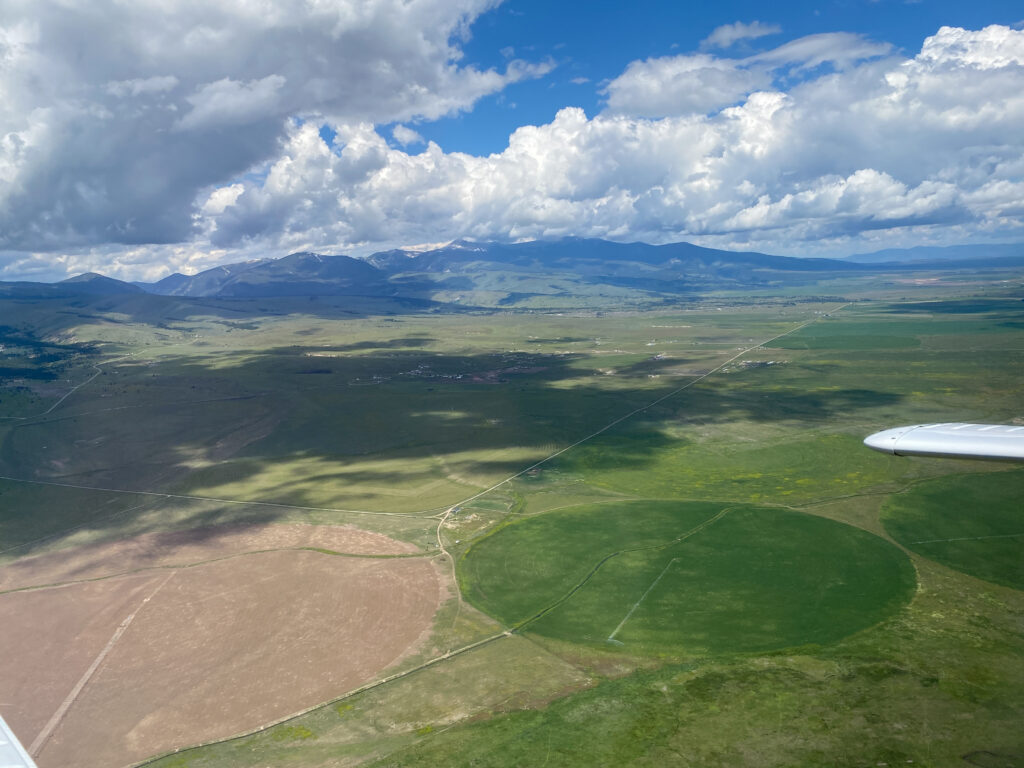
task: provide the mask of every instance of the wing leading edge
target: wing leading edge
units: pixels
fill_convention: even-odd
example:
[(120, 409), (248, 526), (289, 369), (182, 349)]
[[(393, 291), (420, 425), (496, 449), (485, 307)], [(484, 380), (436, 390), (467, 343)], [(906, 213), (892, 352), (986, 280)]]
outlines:
[(36, 768), (36, 764), (19, 742), (5, 721), (0, 716), (0, 768)]
[(1018, 461), (1024, 461), (1024, 426), (959, 423), (940, 423), (899, 427), (878, 432), (866, 437), (863, 443), (874, 450), (894, 455)]

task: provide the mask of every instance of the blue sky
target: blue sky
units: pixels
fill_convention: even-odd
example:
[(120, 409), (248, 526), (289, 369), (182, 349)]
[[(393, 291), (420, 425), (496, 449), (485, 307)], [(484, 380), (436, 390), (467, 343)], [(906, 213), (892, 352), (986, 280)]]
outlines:
[(969, 2), (857, 0), (768, 4), (725, 0), (710, 3), (506, 0), (205, 0), (0, 0), (0, 279), (56, 279), (92, 269), (126, 279), (158, 279), (172, 271), (193, 272), (221, 263), (304, 250), (353, 254), (467, 238), (506, 241), (575, 236), (654, 242), (687, 241), (713, 247), (813, 256), (837, 256), (899, 246), (1024, 242), (1024, 5), (1000, 0)]
[[(845, 31), (858, 33), (907, 51), (916, 51), (922, 40), (943, 25), (976, 29), (992, 24), (1013, 24), (1024, 20), (1024, 6), (1019, 2), (848, 0), (837, 2), (787, 2), (775, 4), (729, 0), (710, 2), (674, 2), (663, 0), (636, 0), (629, 2), (598, 0), (581, 4), (538, 0), (510, 0), (481, 16), (473, 25), (471, 39), (463, 47), (466, 62), (485, 68), (503, 68), (510, 50), (517, 57), (534, 60), (550, 59), (558, 65), (547, 77), (513, 84), (499, 94), (483, 98), (468, 112), (415, 126), (418, 133), (449, 151), (488, 154), (506, 148), (508, 135), (522, 124), (546, 124), (564, 106), (580, 106), (591, 116), (602, 110), (601, 84), (619, 74), (630, 61), (698, 50), (702, 41), (721, 25), (758, 20), (782, 27), (779, 33), (735, 45), (728, 53), (741, 53), (768, 48), (814, 33)], [(572, 82), (578, 78), (587, 78), (585, 83)]]

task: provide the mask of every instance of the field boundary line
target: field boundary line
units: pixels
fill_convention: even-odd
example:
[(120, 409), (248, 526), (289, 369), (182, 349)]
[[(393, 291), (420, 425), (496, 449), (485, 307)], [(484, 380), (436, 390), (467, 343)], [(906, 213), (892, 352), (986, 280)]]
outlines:
[(253, 729), (227, 737), (171, 750), (131, 764), (125, 768), (141, 768), (173, 755), (205, 747), (228, 743), (249, 737), (307, 715), (313, 712), (336, 704), (394, 681), (414, 674), (425, 669), (506, 637), (512, 637), (512, 630), (506, 630), (491, 635), (440, 655), (409, 669), (378, 680), (369, 682), (333, 699), (307, 708), (301, 711), (270, 722)]
[(131, 405), (114, 406), (92, 410), (67, 413), (63, 412), (52, 419), (42, 420), (43, 416), (49, 414), (39, 414), (35, 416), (19, 417), (2, 417), (7, 419), (14, 418), (31, 422), (27, 424), (21, 424), (17, 426), (29, 426), (37, 424), (46, 424), (74, 418), (108, 412), (135, 409), (151, 408), (156, 409), (173, 408), (198, 405), (217, 402), (238, 401), (256, 399), (270, 396), (272, 392), (241, 395), (236, 395), (195, 400), (186, 400), (162, 403), (143, 403)]
[(965, 537), (941, 539), (925, 540), (910, 542), (910, 544), (937, 543), (961, 541), (992, 539), (1001, 538), (1012, 538), (1024, 536), (1024, 532), (1012, 534), (990, 535), (974, 537)]
[(29, 747), (29, 752), (37, 757), (52, 734), (105, 659), (128, 628), (138, 613), (163, 587), (174, 575), (173, 571), (160, 583), (118, 627), (111, 638), (92, 663)]
[[(0, 549), (0, 556), (8, 553), (63, 536), (74, 531), (80, 530), (100, 521), (109, 520), (117, 516), (125, 514), (139, 509), (144, 505), (140, 504), (117, 512), (97, 516), (86, 522), (25, 542), (2, 549)], [(110, 504), (113, 500), (110, 500), (104, 504)], [(4, 567), (1, 563), (0, 567)]]
[(212, 502), (230, 504), (259, 506), (307, 511), (318, 511), (353, 514), (395, 516), (423, 519), (422, 513), (409, 513), (357, 510), (298, 505), (277, 502), (231, 499), (140, 490), (134, 490), (89, 486), (51, 481), (36, 480), (0, 475), (0, 480), (30, 484), (109, 493), (139, 495), (171, 499)]
[(310, 546), (295, 546), (243, 551), (196, 561), (144, 566), (124, 571), (86, 578), (40, 584), (27, 585), (0, 590), (0, 596), (22, 592), (61, 588), (81, 584), (85, 584), (131, 576), (152, 571), (170, 570), (175, 571), (190, 569), (237, 558), (279, 552), (311, 552), (329, 557), (374, 560), (420, 559), (431, 560), (439, 556), (439, 552), (432, 552), (393, 554), (362, 554), (346, 553)]
[[(684, 384), (662, 396), (619, 417), (592, 433), (566, 446), (472, 496), (457, 502), (454, 506), (464, 505), (493, 491), (505, 484), (550, 461), (578, 446), (595, 438), (621, 423), (673, 397), (683, 391), (692, 387), (718, 372), (737, 359), (765, 345), (796, 332), (818, 321), (821, 317), (813, 317), (789, 330), (749, 346), (700, 376), (692, 378)], [(837, 312), (852, 304), (848, 302), (831, 310), (830, 313)]]

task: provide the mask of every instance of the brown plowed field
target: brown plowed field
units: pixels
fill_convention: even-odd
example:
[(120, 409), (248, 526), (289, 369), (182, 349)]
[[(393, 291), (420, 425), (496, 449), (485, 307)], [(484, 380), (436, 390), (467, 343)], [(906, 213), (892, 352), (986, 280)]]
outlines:
[(0, 703), (4, 717), (27, 748), (107, 643), (118, 626), (165, 575), (152, 573), (73, 586), (0, 596)]
[(397, 554), (416, 553), (416, 547), (380, 534), (361, 530), (350, 526), (321, 526), (297, 524), (281, 525), (263, 524), (256, 525), (213, 526), (179, 531), (144, 534), (120, 541), (95, 544), (23, 558), (0, 569), (0, 592), (32, 585), (41, 585), (95, 578), (155, 567), (196, 563), (240, 553), (289, 548), (315, 548), (350, 554)]
[[(153, 570), (94, 581), (0, 595), (0, 710), (27, 747), (48, 733), (35, 751), (40, 768), (117, 768), (162, 751), (247, 730), (337, 696), (369, 680), (417, 647), (427, 634), (444, 590), (441, 576), (428, 559), (351, 558), (298, 550), (284, 550), (241, 555), (190, 567)], [(231, 555), (238, 541), (252, 541), (228, 535), (222, 555)], [(77, 563), (93, 564), (93, 551)], [(386, 546), (403, 550), (406, 546), (392, 541)]]

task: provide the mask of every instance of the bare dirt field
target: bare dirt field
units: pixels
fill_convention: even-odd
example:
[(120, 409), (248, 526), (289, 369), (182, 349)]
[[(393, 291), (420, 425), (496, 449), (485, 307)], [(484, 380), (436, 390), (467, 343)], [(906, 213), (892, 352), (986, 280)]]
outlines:
[(416, 553), (416, 546), (382, 535), (348, 526), (285, 525), (250, 525), (213, 526), (179, 531), (144, 534), (120, 541), (95, 544), (23, 558), (0, 569), (0, 592), (21, 588), (97, 578), (145, 569), (199, 563), (237, 554), (280, 549), (314, 548), (355, 555), (391, 555)]
[(111, 638), (118, 625), (130, 614), (164, 574), (146, 574), (67, 587), (0, 596), (0, 703), (3, 715), (27, 749)]
[[(427, 558), (358, 558), (292, 549), (238, 554), (277, 537), (278, 545), (331, 547), (331, 531), (300, 531), (313, 526), (279, 526), (279, 530), (176, 534), (180, 550), (155, 551), (153, 537), (121, 543), (121, 552), (147, 563), (194, 561), (197, 553), (212, 561), (188, 567), (155, 569), (82, 583), (0, 594), (0, 710), (42, 768), (123, 766), (163, 751), (248, 730), (340, 695), (366, 681), (417, 648), (429, 633), (432, 618), (446, 590), (443, 578)], [(348, 528), (334, 529), (335, 544), (406, 551), (407, 545)], [(95, 547), (62, 555), (74, 573), (92, 573), (103, 567)], [(58, 565), (42, 563), (46, 555), (34, 559), (37, 576), (61, 575)], [(25, 569), (3, 583), (24, 583)]]

